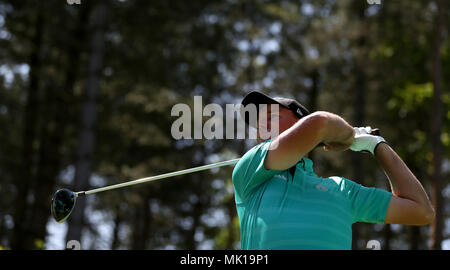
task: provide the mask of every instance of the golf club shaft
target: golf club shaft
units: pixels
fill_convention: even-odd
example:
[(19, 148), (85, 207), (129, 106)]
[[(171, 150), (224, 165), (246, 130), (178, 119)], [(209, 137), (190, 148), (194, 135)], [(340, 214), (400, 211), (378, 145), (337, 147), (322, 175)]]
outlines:
[(95, 189), (86, 191), (81, 191), (75, 193), (77, 197), (90, 194), (97, 193), (104, 191), (120, 188), (133, 185), (144, 183), (161, 179), (166, 178), (177, 176), (190, 173), (206, 170), (220, 167), (232, 165), (236, 164), (239, 160), (239, 158), (226, 161), (201, 166), (183, 170), (164, 174), (159, 175), (135, 180), (118, 184)]
[[(157, 180), (191, 173), (211, 169), (226, 166), (232, 165), (236, 164), (239, 160), (239, 158), (234, 159), (201, 166), (183, 170), (164, 174), (159, 175), (135, 180), (114, 185), (104, 187), (86, 191), (75, 192), (75, 196), (77, 197), (105, 191), (124, 187), (148, 182)], [(380, 135), (379, 129), (373, 129), (370, 135)]]

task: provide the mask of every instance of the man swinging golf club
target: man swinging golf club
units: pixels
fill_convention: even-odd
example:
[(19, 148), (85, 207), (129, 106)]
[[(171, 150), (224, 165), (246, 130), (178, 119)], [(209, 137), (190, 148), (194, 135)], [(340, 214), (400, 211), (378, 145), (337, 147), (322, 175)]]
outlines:
[[(370, 135), (371, 128), (354, 128), (338, 115), (323, 111), (311, 113), (295, 100), (280, 98), (272, 98), (260, 92), (251, 92), (241, 101), (244, 108), (248, 105), (277, 104), (279, 109), (272, 112), (269, 107), (259, 112), (256, 127), (260, 138), (263, 130), (261, 123), (266, 123), (269, 130), (271, 121), (275, 116), (278, 120), (279, 135), (259, 142), (242, 157), (234, 168), (232, 177), (235, 191), (235, 198), (241, 232), (241, 248), (247, 250), (263, 249), (267, 250), (278, 249), (309, 249), (344, 250), (351, 249), (352, 237), (352, 223), (359, 222), (390, 224), (423, 225), (431, 223), (434, 218), (434, 211), (422, 185), (401, 159), (382, 137)], [(327, 151), (343, 151), (348, 150), (369, 152), (378, 160), (390, 182), (391, 192), (373, 187), (366, 187), (343, 177), (332, 177), (324, 178), (317, 176), (313, 170), (313, 161), (307, 158), (308, 153), (321, 144)], [(251, 124), (243, 112), (247, 123)]]

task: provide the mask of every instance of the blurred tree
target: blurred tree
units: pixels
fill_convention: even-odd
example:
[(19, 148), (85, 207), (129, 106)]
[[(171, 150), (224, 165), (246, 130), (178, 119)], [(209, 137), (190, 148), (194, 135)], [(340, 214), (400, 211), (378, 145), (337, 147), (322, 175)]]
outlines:
[[(59, 30), (65, 18), (60, 17), (49, 26), (49, 43), (54, 45), (54, 55), (58, 51), (68, 52), (63, 54), (66, 61), (60, 61), (57, 56), (53, 59), (47, 59), (47, 64), (50, 70), (54, 67), (62, 72), (57, 76), (49, 72), (49, 78), (43, 85), (42, 111), (41, 114), (42, 119), (39, 134), (40, 138), (40, 142), (36, 180), (33, 187), (35, 200), (34, 204), (30, 208), (31, 214), (30, 224), (34, 224), (32, 227), (33, 237), (44, 242), (47, 232), (47, 225), (50, 215), (48, 207), (55, 186), (58, 181), (62, 168), (67, 164), (67, 159), (62, 157), (66, 156), (67, 143), (67, 139), (70, 135), (71, 121), (74, 117), (69, 105), (74, 99), (74, 89), (82, 54), (85, 49), (83, 45), (84, 37), (84, 27), (83, 23), (86, 19), (88, 10), (86, 5), (79, 9), (79, 12), (72, 14), (68, 13), (75, 23), (63, 37)], [(61, 6), (55, 5), (53, 10), (65, 13)]]
[[(19, 187), (16, 198), (22, 198), (21, 203), (26, 204), (25, 212), (21, 215), (27, 219), (21, 223), (19, 217), (20, 207), (17, 208), (14, 230), (17, 239), (27, 239), (23, 240), (12, 241), (11, 246), (23, 249), (45, 248), (43, 244), (47, 233), (46, 225), (50, 214), (48, 206), (62, 167), (66, 165), (67, 159), (62, 157), (67, 146), (71, 142), (69, 133), (72, 116), (70, 104), (74, 100), (73, 91), (80, 56), (83, 32), (83, 12), (78, 13), (65, 9), (65, 5), (58, 5), (38, 3), (38, 17), (42, 21), (37, 23), (35, 27), (42, 28), (39, 43), (30, 34), (21, 34), (22, 29), (34, 29), (30, 27), (22, 27), (26, 24), (31, 24), (35, 23), (22, 17), (35, 13), (34, 7), (36, 3), (30, 2), (13, 3), (11, 15), (6, 16), (8, 30), (13, 32), (13, 37), (8, 42), (17, 42), (16, 38), (23, 39), (22, 44), (34, 44), (32, 48), (36, 46), (41, 47), (41, 51), (37, 53), (37, 60), (24, 61), (29, 68), (29, 86), (33, 91), (33, 95), (29, 95), (23, 99), (27, 104), (35, 102), (35, 109), (31, 112), (25, 113), (32, 115), (35, 132), (35, 138), (23, 144), (24, 150), (31, 141), (35, 153), (27, 155), (25, 159), (31, 159), (35, 165), (20, 169), (20, 174), (31, 174), (26, 178), (15, 176), (20, 181), (14, 181)], [(25, 60), (17, 50), (22, 46), (12, 45), (11, 55), (18, 64)], [(28, 186), (28, 196), (23, 195), (23, 186)], [(63, 25), (68, 31), (60, 33)], [(74, 19), (77, 23), (67, 20), (67, 17)], [(18, 164), (28, 164), (21, 159)], [(38, 74), (35, 74), (35, 68), (39, 68)], [(56, 13), (60, 16), (52, 16)], [(16, 19), (22, 19), (19, 23)]]
[[(30, 203), (29, 198), (33, 196), (33, 192), (30, 188), (35, 178), (37, 148), (36, 150), (38, 119), (39, 121), (40, 99), (40, 82), (42, 66), (42, 54), (43, 38), (45, 25), (44, 4), (41, 2), (37, 3), (36, 11), (32, 10), (26, 3), (22, 4), (17, 4), (13, 7), (21, 11), (13, 14), (18, 17), (11, 16), (13, 20), (22, 19), (23, 26), (15, 28), (12, 24), (10, 31), (16, 30), (18, 36), (26, 36), (24, 41), (29, 47), (20, 53), (29, 55), (28, 63), (29, 65), (29, 78), (26, 96), (26, 101), (23, 124), (22, 146), (21, 150), (22, 154), (22, 159), (17, 171), (16, 179), (21, 179), (17, 183), (17, 189), (14, 203), (15, 207), (13, 216), (14, 224), (14, 228), (11, 243), (11, 248), (16, 249), (28, 249), (34, 247), (33, 240), (30, 236), (30, 225), (29, 215), (31, 214), (29, 210)], [(32, 32), (27, 32), (30, 28)], [(26, 27), (32, 25), (34, 27)]]
[(442, 62), (441, 58), (442, 50), (442, 44), (444, 41), (445, 24), (444, 13), (445, 12), (444, 1), (440, 0), (435, 1), (436, 6), (435, 33), (433, 50), (432, 54), (432, 73), (431, 75), (433, 83), (433, 97), (432, 108), (431, 135), (432, 160), (431, 164), (432, 170), (431, 176), (432, 188), (432, 193), (431, 200), (436, 213), (436, 217), (431, 226), (431, 235), (430, 248), (436, 250), (436, 249), (440, 250), (442, 245), (444, 225), (444, 215), (443, 217), (444, 204), (442, 192), (442, 150), (443, 146), (441, 141), (443, 121), (442, 87)]
[[(371, 45), (367, 38), (368, 32), (366, 31), (367, 25), (366, 11), (367, 7), (366, 3), (359, 1), (352, 1), (349, 5), (354, 13), (350, 20), (359, 25), (355, 30), (355, 37), (351, 41), (354, 53), (354, 63), (352, 72), (355, 79), (354, 78), (353, 88), (355, 93), (353, 99), (353, 114), (352, 125), (358, 127), (367, 126), (366, 113), (366, 102), (368, 90), (367, 87), (367, 79), (365, 66), (367, 65), (368, 49)], [(352, 171), (353, 169), (352, 176), (355, 181), (364, 185), (367, 185), (366, 176), (363, 159), (361, 159), (361, 153), (351, 153)], [(352, 227), (352, 249), (356, 249), (360, 248), (358, 244), (360, 228), (360, 223), (355, 223)]]
[[(427, 187), (429, 183), (428, 178), (431, 153), (427, 143), (431, 138), (428, 133), (430, 120), (434, 117), (431, 109), (432, 105), (431, 98), (433, 93), (430, 61), (434, 53), (433, 42), (433, 35), (435, 27), (431, 18), (435, 18), (435, 5), (428, 1), (418, 1), (413, 3), (399, 2), (394, 5), (384, 5), (380, 12), (378, 23), (371, 33), (378, 36), (378, 41), (370, 56), (377, 60), (373, 63), (378, 66), (376, 70), (383, 82), (380, 86), (385, 86), (385, 91), (381, 87), (378, 96), (386, 113), (376, 116), (380, 128), (386, 133), (389, 140), (421, 182)], [(389, 237), (393, 240), (400, 239), (401, 234), (407, 230), (410, 235), (409, 242), (411, 249), (423, 249), (428, 247), (425, 230), (407, 226), (395, 226), (402, 229)], [(391, 128), (385, 125), (396, 122), (396, 128)], [(401, 246), (391, 246), (395, 249)], [(388, 27), (393, 31), (388, 31)]]
[[(74, 191), (89, 190), (89, 182), (92, 172), (94, 152), (95, 148), (95, 136), (94, 131), (97, 119), (97, 107), (96, 102), (99, 90), (103, 67), (104, 47), (105, 30), (107, 21), (107, 6), (104, 1), (101, 0), (92, 2), (93, 7), (89, 19), (89, 25), (87, 29), (87, 34), (89, 37), (89, 59), (87, 63), (87, 68), (85, 92), (83, 94), (83, 101), (78, 132), (77, 154), (75, 164), (75, 168)], [(77, 201), (77, 206), (71, 215), (66, 240), (76, 240), (80, 241), (84, 222), (84, 213), (86, 206), (86, 200), (81, 199)]]

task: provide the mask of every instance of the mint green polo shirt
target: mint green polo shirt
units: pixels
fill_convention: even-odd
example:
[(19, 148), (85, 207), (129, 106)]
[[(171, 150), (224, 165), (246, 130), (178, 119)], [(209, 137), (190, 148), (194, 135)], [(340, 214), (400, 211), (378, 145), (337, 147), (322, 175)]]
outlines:
[(343, 177), (333, 177), (323, 178), (316, 175), (313, 170), (313, 163), (309, 158), (304, 158), (297, 164), (294, 177), (288, 170), (269, 170), (264, 167), (264, 160), (270, 145), (270, 140), (251, 148), (239, 161), (234, 168), (232, 176), (234, 186), (236, 206), (240, 224), (241, 242), (241, 249), (247, 250), (350, 250), (352, 241), (352, 223), (359, 222), (378, 223), (383, 224), (392, 193), (378, 188), (363, 186)]

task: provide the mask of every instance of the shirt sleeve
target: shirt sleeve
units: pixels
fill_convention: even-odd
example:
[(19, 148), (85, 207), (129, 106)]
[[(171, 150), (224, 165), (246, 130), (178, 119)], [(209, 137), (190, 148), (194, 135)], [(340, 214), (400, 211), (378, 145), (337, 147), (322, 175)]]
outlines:
[(353, 223), (358, 222), (376, 223), (383, 224), (385, 223), (385, 218), (386, 214), (392, 195), (393, 194), (385, 190), (373, 187), (366, 187), (344, 178), (345, 182), (346, 193), (351, 203), (353, 219)]
[(280, 172), (279, 170), (269, 170), (264, 167), (264, 161), (270, 146), (271, 141), (269, 140), (257, 145), (251, 149), (239, 160), (234, 169), (232, 175), (233, 184), (235, 190), (236, 202), (240, 203), (246, 200), (252, 190), (271, 178), (276, 174)]

